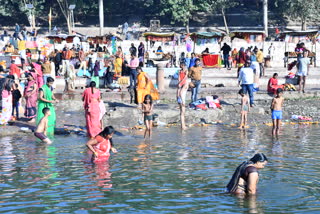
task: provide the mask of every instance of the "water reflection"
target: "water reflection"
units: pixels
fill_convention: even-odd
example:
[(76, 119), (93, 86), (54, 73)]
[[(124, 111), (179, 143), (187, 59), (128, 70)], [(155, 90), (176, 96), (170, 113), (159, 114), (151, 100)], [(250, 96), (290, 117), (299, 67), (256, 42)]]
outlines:
[[(231, 127), (219, 125), (208, 127), (197, 127), (181, 132), (179, 128), (161, 129), (156, 129), (151, 140), (144, 141), (141, 135), (116, 136), (114, 140), (119, 153), (112, 155), (108, 163), (100, 165), (94, 165), (82, 161), (87, 154), (85, 144), (86, 139), (72, 135), (67, 137), (58, 137), (51, 146), (35, 143), (33, 137), (15, 138), (0, 138), (0, 186), (1, 212), (19, 212), (24, 213), (32, 210), (36, 213), (78, 213), (100, 212), (121, 213), (273, 213), (277, 213), (285, 209), (289, 213), (300, 213), (307, 210), (320, 210), (320, 202), (318, 179), (320, 175), (319, 157), (318, 152), (319, 148), (318, 141), (320, 135), (319, 126), (283, 126), (278, 138), (271, 139), (271, 128), (255, 126), (245, 130), (241, 130)], [(225, 194), (220, 194), (226, 185), (235, 169), (241, 162), (251, 157), (255, 152), (264, 152), (270, 160), (267, 167), (261, 172), (257, 198), (240, 198)]]
[(90, 175), (90, 179), (96, 182), (96, 186), (102, 188), (102, 191), (110, 191), (110, 190), (112, 187), (112, 183), (111, 178), (112, 174), (110, 171), (109, 173), (110, 167), (109, 161), (104, 163), (94, 164), (86, 164), (85, 166), (85, 170), (86, 168), (85, 174)]
[(265, 213), (262, 201), (257, 201), (257, 197), (256, 195), (248, 196), (244, 197), (246, 196), (237, 195), (239, 196), (235, 196), (238, 198), (238, 203), (240, 208), (244, 208), (247, 212), (248, 213), (253, 214), (257, 214), (255, 213), (261, 214)]
[(6, 176), (10, 181), (11, 179), (10, 177), (17, 173), (17, 172), (15, 169), (16, 159), (16, 155), (13, 153), (15, 149), (19, 149), (14, 147), (12, 143), (13, 139), (12, 137), (2, 137), (4, 138), (0, 138), (0, 164), (1, 174), (2, 176)]

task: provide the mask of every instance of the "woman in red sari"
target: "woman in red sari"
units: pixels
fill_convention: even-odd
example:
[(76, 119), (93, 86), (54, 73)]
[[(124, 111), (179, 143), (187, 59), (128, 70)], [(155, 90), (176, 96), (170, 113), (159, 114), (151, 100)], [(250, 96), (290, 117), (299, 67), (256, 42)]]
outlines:
[(112, 137), (115, 131), (113, 127), (112, 126), (108, 126), (101, 132), (92, 139), (91, 139), (87, 142), (87, 146), (92, 152), (94, 156), (93, 157), (93, 162), (96, 163), (107, 162), (110, 156), (110, 150), (115, 153), (118, 151), (113, 147), (112, 141)]
[(277, 93), (277, 89), (279, 88), (283, 89), (283, 85), (278, 85), (278, 78), (277, 80), (278, 74), (276, 73), (274, 73), (272, 78), (270, 78), (268, 84), (267, 89), (268, 93), (276, 94)]
[(100, 133), (102, 129), (100, 121), (100, 110), (99, 106), (100, 98), (100, 93), (99, 89), (96, 88), (96, 83), (92, 81), (89, 86), (91, 86), (88, 88), (84, 90), (83, 97), (84, 105), (86, 121), (87, 133), (90, 138), (94, 138), (96, 135)]
[(28, 122), (34, 122), (37, 113), (36, 106), (37, 108), (37, 104), (38, 94), (37, 96), (38, 89), (36, 79), (37, 79), (37, 75), (35, 72), (31, 72), (27, 74), (28, 83), (24, 91), (24, 95), (26, 102), (25, 111), (25, 115), (30, 121)]

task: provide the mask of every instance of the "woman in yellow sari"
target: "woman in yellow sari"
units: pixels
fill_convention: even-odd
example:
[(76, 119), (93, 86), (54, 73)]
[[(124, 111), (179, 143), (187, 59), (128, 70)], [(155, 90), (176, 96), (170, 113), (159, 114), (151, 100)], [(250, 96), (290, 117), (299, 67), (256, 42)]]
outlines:
[(118, 56), (117, 55), (115, 61), (114, 59), (114, 64), (115, 76), (117, 77), (121, 77), (122, 70), (122, 66), (123, 62), (122, 58), (121, 58)]
[(153, 101), (154, 100), (158, 100), (159, 98), (159, 94), (157, 90), (155, 88), (151, 80), (148, 76), (147, 73), (142, 71), (141, 67), (137, 67), (137, 69), (136, 69), (138, 74), (137, 79), (137, 83), (136, 87), (137, 93), (137, 100), (138, 104), (139, 104), (143, 103), (144, 99), (145, 96), (149, 94), (151, 95)]

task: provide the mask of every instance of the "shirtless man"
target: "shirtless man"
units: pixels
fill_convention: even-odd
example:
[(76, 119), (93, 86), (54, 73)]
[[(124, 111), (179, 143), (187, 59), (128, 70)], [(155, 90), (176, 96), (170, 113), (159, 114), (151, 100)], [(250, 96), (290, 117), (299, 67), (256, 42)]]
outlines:
[(281, 88), (278, 88), (277, 91), (277, 96), (274, 98), (273, 99), (271, 105), (272, 114), (273, 126), (273, 135), (278, 135), (279, 133), (280, 125), (282, 117), (282, 109), (284, 98), (282, 97), (283, 91)]
[(34, 133), (34, 135), (38, 138), (43, 142), (49, 144), (51, 144), (52, 143), (50, 139), (46, 136), (46, 132), (48, 127), (48, 117), (51, 115), (50, 110), (50, 109), (46, 107), (42, 111), (44, 115), (44, 117), (40, 120), (39, 124), (36, 129)]

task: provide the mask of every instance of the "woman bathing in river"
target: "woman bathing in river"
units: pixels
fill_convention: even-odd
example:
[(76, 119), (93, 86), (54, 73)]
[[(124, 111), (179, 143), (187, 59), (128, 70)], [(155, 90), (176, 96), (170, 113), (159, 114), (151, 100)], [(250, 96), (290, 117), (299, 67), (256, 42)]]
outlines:
[(118, 152), (117, 151), (113, 146), (112, 139), (112, 137), (115, 131), (113, 127), (112, 126), (108, 126), (93, 139), (91, 139), (87, 142), (87, 146), (93, 153), (93, 162), (95, 163), (104, 162), (108, 161), (108, 160), (110, 156), (110, 150), (114, 153)]
[(257, 153), (248, 161), (246, 161), (239, 165), (233, 175), (227, 186), (227, 189), (229, 193), (240, 194), (245, 194), (252, 195), (256, 194), (257, 186), (259, 178), (258, 169), (262, 169), (266, 165), (268, 160), (266, 156), (262, 153)]

